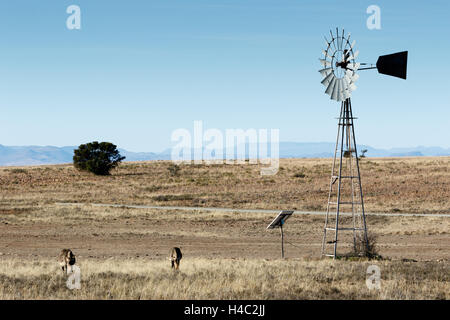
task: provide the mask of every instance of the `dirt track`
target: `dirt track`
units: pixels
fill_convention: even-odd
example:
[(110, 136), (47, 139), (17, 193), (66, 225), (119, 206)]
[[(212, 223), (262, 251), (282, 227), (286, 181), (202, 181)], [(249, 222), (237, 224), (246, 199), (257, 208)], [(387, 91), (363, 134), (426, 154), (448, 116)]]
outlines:
[[(278, 230), (267, 231), (266, 227), (274, 217), (272, 213), (239, 213), (143, 209), (105, 208), (89, 206), (73, 206), (69, 207), (53, 206), (44, 210), (30, 211), (17, 214), (3, 215), (0, 225), (0, 251), (3, 257), (30, 257), (34, 260), (40, 257), (55, 257), (60, 249), (66, 247), (72, 248), (80, 258), (124, 258), (165, 259), (171, 246), (181, 246), (185, 256), (216, 258), (258, 258), (275, 259), (280, 257), (280, 235)], [(394, 217), (368, 216), (368, 228), (377, 233), (379, 252), (382, 256), (397, 259), (433, 260), (450, 260), (450, 238), (449, 229), (450, 219), (445, 217)], [(290, 219), (285, 228), (287, 258), (319, 257), (324, 216), (298, 215)], [(349, 239), (343, 238), (341, 248), (345, 252), (344, 242), (351, 243)]]

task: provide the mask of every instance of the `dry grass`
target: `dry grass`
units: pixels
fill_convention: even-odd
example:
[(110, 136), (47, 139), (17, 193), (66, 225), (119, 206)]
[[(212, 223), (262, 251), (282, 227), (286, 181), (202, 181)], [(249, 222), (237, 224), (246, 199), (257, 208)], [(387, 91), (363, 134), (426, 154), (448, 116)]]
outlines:
[[(274, 217), (269, 213), (243, 213), (141, 209), (119, 207), (61, 206), (54, 202), (77, 202), (275, 209), (324, 210), (327, 199), (331, 161), (326, 159), (282, 159), (279, 174), (262, 178), (258, 166), (248, 165), (181, 166), (177, 170), (167, 161), (123, 164), (109, 176), (97, 176), (77, 171), (70, 165), (11, 168), (0, 168), (0, 298), (5, 299), (449, 299), (450, 219), (431, 215), (450, 212), (450, 157), (435, 158), (367, 159), (362, 160), (363, 185), (367, 212), (410, 212), (431, 213), (428, 217), (367, 216), (368, 227), (377, 237), (377, 248), (381, 256), (392, 258), (384, 261), (342, 261), (318, 260), (322, 237), (324, 216), (298, 215), (291, 218), (285, 228), (287, 261), (279, 261), (279, 233), (266, 231), (266, 226)], [(73, 248), (82, 272), (82, 289), (73, 291), (66, 288), (65, 279), (58, 270), (56, 257), (61, 248)], [(381, 291), (369, 291), (365, 285), (366, 269), (369, 264), (376, 264), (382, 269)], [(182, 246), (183, 256), (180, 272), (171, 272), (166, 256), (172, 246)], [(350, 250), (353, 245), (345, 246), (343, 236), (340, 250)], [(342, 216), (342, 223), (349, 219)], [(401, 262), (415, 260), (420, 262)]]
[(374, 263), (381, 269), (381, 290), (369, 290), (365, 285), (367, 267), (374, 262), (360, 261), (349, 261), (309, 260), (246, 260), (245, 259), (183, 259), (180, 272), (170, 270), (167, 261), (150, 261), (143, 259), (120, 260), (110, 259), (105, 261), (93, 260), (84, 260), (79, 265), (82, 273), (81, 290), (69, 290), (65, 285), (66, 278), (58, 271), (54, 261), (32, 261), (26, 265), (17, 260), (2, 261), (0, 268), (0, 299), (448, 299), (450, 291), (448, 265), (441, 263), (409, 263), (382, 261)]
[[(77, 171), (70, 165), (27, 167), (17, 168), (0, 168), (0, 183), (2, 187), (0, 206), (6, 209), (12, 206), (16, 208), (33, 206), (58, 202), (82, 202), (163, 205), (272, 209), (289, 208), (300, 210), (325, 210), (328, 193), (331, 159), (281, 159), (279, 173), (274, 176), (260, 176), (260, 166), (247, 164), (239, 165), (182, 165), (175, 171), (172, 162), (164, 161), (126, 163), (122, 165), (109, 176), (101, 177)], [(423, 157), (421, 158), (388, 158), (376, 159), (366, 158), (361, 161), (361, 168), (366, 210), (370, 212), (395, 212), (450, 213), (450, 157)]]

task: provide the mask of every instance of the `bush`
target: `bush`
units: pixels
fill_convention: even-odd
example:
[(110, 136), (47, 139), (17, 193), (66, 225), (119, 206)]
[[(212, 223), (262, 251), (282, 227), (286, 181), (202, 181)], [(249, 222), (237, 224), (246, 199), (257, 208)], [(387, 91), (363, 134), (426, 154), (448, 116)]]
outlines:
[(375, 234), (368, 232), (367, 233), (367, 246), (366, 244), (366, 240), (364, 236), (364, 233), (358, 233), (356, 236), (356, 240), (354, 246), (354, 254), (358, 256), (363, 256), (371, 259), (372, 258), (379, 258), (380, 256), (377, 251), (377, 238)]
[(114, 144), (107, 142), (100, 142), (95, 141), (90, 143), (80, 145), (74, 152), (73, 161), (74, 165), (77, 169), (91, 172), (97, 175), (109, 175), (111, 169), (117, 167), (120, 162), (126, 158), (122, 157)]
[(192, 200), (194, 199), (193, 195), (187, 194), (176, 195), (172, 195), (168, 194), (170, 195), (160, 195), (153, 197), (153, 200), (162, 202), (169, 201), (181, 201), (186, 200), (184, 201)]
[(360, 157), (359, 155), (359, 160), (362, 160), (363, 158), (367, 158), (366, 157), (365, 153), (366, 154), (368, 150), (367, 149), (363, 149), (361, 152)]
[(304, 178), (307, 176), (302, 172), (298, 172), (293, 175), (295, 178)]
[(18, 174), (25, 173), (29, 172), (27, 170), (18, 168), (14, 168), (13, 170), (12, 168), (10, 172), (13, 173)]
[(178, 176), (179, 174), (180, 169), (181, 169), (179, 165), (175, 164), (170, 164), (168, 168), (168, 169), (170, 176)]

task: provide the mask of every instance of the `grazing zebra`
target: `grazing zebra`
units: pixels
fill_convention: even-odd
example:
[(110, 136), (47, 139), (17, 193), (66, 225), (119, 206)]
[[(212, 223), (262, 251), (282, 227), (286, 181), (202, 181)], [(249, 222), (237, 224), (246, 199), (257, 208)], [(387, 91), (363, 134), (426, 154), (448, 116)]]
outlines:
[(61, 266), (63, 272), (64, 274), (64, 270), (68, 275), (68, 267), (69, 265), (72, 272), (72, 267), (75, 263), (76, 261), (75, 256), (71, 250), (69, 249), (62, 249), (58, 258), (59, 265)]
[(171, 267), (177, 269), (178, 269), (180, 265), (180, 261), (182, 258), (182, 254), (180, 248), (177, 247), (173, 247), (170, 252), (169, 260), (171, 261)]

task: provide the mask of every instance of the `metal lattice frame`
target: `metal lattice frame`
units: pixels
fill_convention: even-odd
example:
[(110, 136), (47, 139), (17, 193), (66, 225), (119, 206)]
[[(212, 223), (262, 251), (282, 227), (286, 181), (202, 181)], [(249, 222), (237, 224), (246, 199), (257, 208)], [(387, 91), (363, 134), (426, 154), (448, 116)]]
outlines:
[[(338, 255), (337, 252), (339, 231), (352, 231), (353, 235), (353, 245), (355, 249), (358, 241), (363, 240), (367, 249), (368, 242), (362, 189), (359, 164), (355, 138), (352, 111), (350, 97), (342, 102), (338, 126), (338, 130), (330, 183), (329, 193), (322, 245), (322, 256), (329, 256), (335, 259)], [(350, 226), (340, 225), (340, 213), (346, 211), (351, 211), (351, 222), (346, 222)], [(330, 243), (333, 246), (332, 253), (328, 252)], [(336, 208), (335, 215), (332, 212), (334, 206)], [(331, 232), (332, 239), (329, 240)]]

